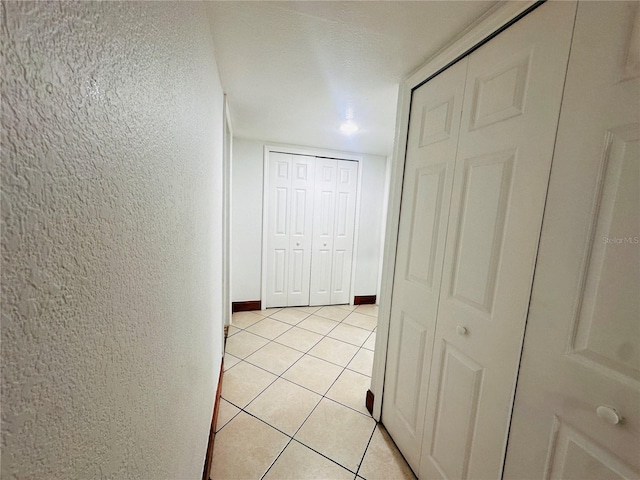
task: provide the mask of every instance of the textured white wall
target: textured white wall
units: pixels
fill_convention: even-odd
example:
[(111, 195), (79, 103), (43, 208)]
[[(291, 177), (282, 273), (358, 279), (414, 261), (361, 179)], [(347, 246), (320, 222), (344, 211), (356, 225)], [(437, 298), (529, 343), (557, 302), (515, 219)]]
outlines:
[(1, 2), (2, 181), (2, 478), (78, 479), (83, 478), (197, 479), (201, 476), (221, 355), (220, 257), (222, 130), (222, 94), (202, 3), (113, 3)]
[(264, 143), (246, 139), (234, 138), (233, 143), (232, 174), (232, 212), (231, 217), (232, 245), (231, 270), (232, 285), (231, 289), (232, 301), (243, 301), (260, 300), (261, 294), (262, 220)]
[[(261, 295), (262, 211), (263, 191), (263, 167), (265, 142), (234, 137), (232, 204), (232, 233), (233, 237), (232, 264), (232, 301), (259, 300)], [(386, 157), (374, 155), (364, 155), (363, 162), (360, 225), (356, 263), (355, 295), (376, 295), (378, 288), (378, 269), (382, 253), (381, 242), (381, 234), (385, 188)]]
[(363, 163), (360, 220), (360, 228), (359, 232), (354, 291), (354, 295), (377, 295), (379, 274), (380, 257), (383, 253), (381, 231), (383, 222), (387, 220), (383, 218), (383, 208), (385, 197), (385, 185), (386, 157), (374, 155), (364, 155)]

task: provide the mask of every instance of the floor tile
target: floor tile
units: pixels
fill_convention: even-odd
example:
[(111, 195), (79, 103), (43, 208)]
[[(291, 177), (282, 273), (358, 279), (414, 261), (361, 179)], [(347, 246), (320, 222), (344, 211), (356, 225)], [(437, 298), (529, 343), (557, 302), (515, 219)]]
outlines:
[(296, 325), (306, 318), (310, 315), (310, 313), (305, 312), (290, 308), (288, 309), (283, 309), (269, 316), (271, 318), (282, 321), (291, 325)]
[(291, 325), (271, 318), (264, 318), (262, 320), (247, 328), (246, 331), (272, 340), (274, 339), (291, 328)]
[(295, 439), (333, 460), (352, 471), (356, 472), (376, 423), (372, 418), (361, 414), (330, 400), (325, 398), (319, 404), (296, 435)]
[(233, 325), (229, 325), (228, 331), (228, 335), (227, 336), (229, 337), (243, 330)]
[(302, 386), (322, 395), (324, 395), (343, 370), (340, 366), (306, 355), (283, 374), (283, 378)]
[(285, 447), (289, 441), (288, 437), (271, 427), (243, 412), (241, 412), (234, 418), (216, 435), (211, 474), (211, 479), (258, 479), (262, 476)]
[(379, 310), (378, 305), (359, 305), (356, 309), (355, 311), (359, 313), (375, 316), (377, 317), (378, 315)]
[(350, 315), (343, 320), (343, 323), (351, 325), (371, 331), (377, 326), (377, 317), (375, 317), (356, 312), (352, 312)]
[(230, 403), (224, 399), (220, 397), (220, 401), (216, 426), (216, 432), (218, 432), (236, 415), (240, 412), (240, 409)]
[(241, 362), (224, 374), (222, 388), (221, 396), (226, 400), (243, 409), (249, 403), (269, 385), (274, 381), (277, 377), (259, 368), (245, 362)]
[(308, 306), (306, 307), (292, 307), (296, 310), (297, 310), (310, 314), (312, 314), (319, 310), (319, 309), (323, 307), (319, 306), (315, 306), (311, 307), (312, 306)]
[(344, 309), (350, 311), (354, 311), (357, 307), (356, 305), (336, 305), (336, 307)]
[(353, 474), (342, 467), (329, 460), (294, 440), (286, 448), (264, 478), (266, 480), (324, 480), (328, 479), (337, 480), (349, 480), (353, 479)]
[(375, 332), (372, 332), (369, 337), (365, 342), (362, 347), (373, 351), (375, 350), (376, 334)]
[(244, 358), (253, 353), (260, 348), (267, 344), (270, 341), (246, 331), (242, 331), (227, 339), (225, 351), (239, 358)]
[(244, 329), (260, 321), (264, 317), (260, 315), (253, 312), (237, 312), (232, 314), (231, 326), (232, 325), (238, 328)]
[(320, 395), (281, 378), (279, 378), (245, 408), (247, 412), (252, 414), (274, 427), (289, 435), (293, 436), (321, 399)]
[(302, 357), (303, 353), (291, 348), (274, 342), (271, 342), (246, 358), (245, 361), (257, 366), (277, 375), (280, 375)]
[(336, 321), (341, 321), (349, 315), (349, 310), (344, 309), (337, 306), (324, 306), (314, 314)]
[(228, 353), (224, 353), (224, 370), (225, 372), (241, 361), (242, 360)]
[(372, 372), (374, 352), (366, 349), (360, 349), (354, 357), (352, 361), (348, 364), (347, 368), (370, 377)]
[(384, 427), (379, 424), (376, 428), (366, 453), (358, 474), (366, 480), (415, 479), (412, 471), (400, 453)]
[(358, 347), (332, 338), (325, 337), (315, 346), (309, 351), (309, 354), (342, 366), (346, 366), (352, 359), (358, 350)]
[(303, 328), (314, 332), (322, 335), (326, 335), (328, 333), (339, 324), (339, 322), (315, 315), (311, 315), (297, 325), (299, 328)]
[(267, 317), (265, 316), (270, 316), (275, 313), (279, 311), (283, 310), (283, 308), (277, 307), (275, 308), (270, 308), (254, 311), (258, 314)]
[(326, 336), (349, 343), (360, 347), (366, 340), (370, 334), (370, 331), (364, 329), (341, 323)]
[(350, 407), (366, 415), (369, 415), (365, 405), (366, 394), (370, 387), (371, 383), (371, 379), (365, 375), (349, 370), (344, 370), (330, 389), (326, 394), (326, 397), (334, 400), (342, 404)]
[(275, 339), (276, 342), (293, 348), (302, 352), (306, 352), (319, 342), (322, 338), (322, 336), (316, 333), (305, 330), (297, 327), (294, 327)]

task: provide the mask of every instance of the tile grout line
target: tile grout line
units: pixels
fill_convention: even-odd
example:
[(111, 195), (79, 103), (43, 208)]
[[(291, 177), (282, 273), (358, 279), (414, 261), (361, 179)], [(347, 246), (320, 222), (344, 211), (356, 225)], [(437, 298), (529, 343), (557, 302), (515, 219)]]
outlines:
[[(316, 342), (313, 346), (306, 351), (302, 351), (288, 345), (277, 342), (278, 338), (286, 333), (292, 329), (296, 325), (292, 325), (290, 329), (278, 336), (273, 339), (270, 339), (266, 337), (261, 336), (252, 332), (247, 332), (251, 334), (258, 336), (263, 339), (268, 340), (267, 344), (260, 347), (253, 352), (248, 355), (244, 358), (240, 358), (232, 353), (228, 353), (241, 360), (245, 360), (263, 348), (269, 343), (274, 342), (278, 344), (292, 349), (304, 354), (308, 354), (314, 357), (342, 367), (342, 365), (340, 365), (309, 353), (312, 349), (316, 346), (325, 338), (327, 338), (344, 343), (351, 346), (357, 347), (359, 350), (363, 348), (366, 350), (373, 351), (369, 349), (364, 347), (364, 345), (370, 336), (370, 334), (364, 341), (361, 345), (351, 343), (332, 337), (327, 336), (333, 331), (333, 329), (326, 334), (319, 334), (319, 333), (304, 329), (304, 330), (321, 336), (322, 338)], [(350, 359), (348, 363), (352, 361), (356, 354)], [(376, 333), (373, 331), (368, 331), (371, 333)], [(243, 332), (247, 330), (241, 329)], [(359, 328), (358, 326), (353, 328)], [(361, 373), (360, 371), (355, 373)], [(301, 326), (297, 328), (302, 328)], [(236, 332), (236, 334), (241, 332)], [(232, 368), (234, 367), (230, 367), (230, 369)], [(364, 330), (366, 329), (361, 329)]]
[[(283, 335), (290, 331), (293, 328), (299, 328), (304, 330), (321, 336), (330, 338), (334, 340), (340, 341), (347, 344), (355, 346), (359, 348), (363, 348), (363, 346), (371, 335), (373, 333), (375, 333), (375, 326), (373, 330), (369, 330), (364, 328), (349, 324), (344, 324), (354, 328), (356, 328), (368, 332), (367, 338), (360, 344), (353, 343), (337, 338), (328, 336), (332, 332), (350, 316), (350, 314), (342, 320), (338, 321), (324, 317), (321, 317), (328, 320), (335, 321), (337, 324), (330, 330), (326, 334), (322, 334), (318, 332), (307, 329), (298, 325), (309, 318), (315, 314), (309, 314), (308, 316), (302, 319), (296, 324), (290, 324), (281, 320), (276, 319), (269, 317), (265, 317), (258, 321), (246, 327), (247, 328), (235, 327), (240, 330), (259, 337), (263, 339), (271, 341), (275, 341)], [(259, 334), (247, 330), (266, 318), (269, 318), (286, 324), (290, 326), (286, 331), (280, 334), (273, 338), (269, 338)], [(294, 347), (276, 342), (280, 344), (296, 350)], [(241, 332), (237, 332), (230, 336), (236, 335)], [(316, 344), (323, 340), (319, 340), (312, 348), (316, 346)], [(307, 353), (310, 349), (308, 351), (302, 353)]]
[[(337, 380), (342, 374), (347, 367), (343, 367), (343, 369), (329, 387), (323, 396), (322, 394), (320, 399), (301, 423), (294, 433), (290, 438), (290, 440), (285, 447), (275, 459), (261, 478), (261, 480), (263, 479), (284, 451), (294, 440), (298, 443), (311, 450), (341, 467), (352, 473), (354, 473), (357, 477), (357, 472), (354, 472), (345, 466), (325, 455), (308, 445), (295, 438), (295, 437), (299, 432), (320, 404), (325, 397), (328, 401), (333, 401), (345, 407), (350, 408), (349, 407), (327, 397), (326, 398), (326, 394), (330, 390), (337, 381)], [(262, 421), (266, 424), (279, 431), (281, 431), (277, 428), (263, 420), (255, 417)], [(306, 388), (293, 382), (290, 382), (301, 387)], [(290, 381), (284, 378), (279, 377), (286, 381)], [(313, 392), (312, 390), (306, 389), (312, 392), (317, 394), (317, 392)], [(251, 404), (256, 398), (246, 406)], [(247, 413), (251, 415), (248, 411)], [(366, 448), (365, 451), (366, 453)]]
[[(326, 397), (326, 393), (330, 390), (344, 372), (345, 370), (349, 370), (356, 373), (363, 375), (359, 372), (355, 372), (355, 371), (347, 368), (348, 364), (354, 359), (360, 349), (364, 348), (362, 347), (358, 348), (349, 361), (347, 361), (347, 366), (343, 366), (326, 360), (307, 353), (296, 350), (297, 352), (302, 353), (302, 356), (286, 369), (279, 375), (276, 374), (260, 366), (253, 364), (246, 360), (246, 359), (272, 342), (278, 343), (271, 339), (268, 343), (259, 348), (255, 351), (244, 358), (239, 358), (241, 360), (227, 370), (231, 370), (241, 363), (244, 362), (252, 366), (277, 377), (271, 382), (262, 390), (255, 396), (251, 399), (247, 405), (243, 408), (235, 404), (228, 399), (223, 397), (225, 400), (246, 413), (251, 414), (244, 409), (249, 406), (255, 400), (280, 378), (291, 383), (307, 390), (315, 394), (319, 395), (323, 398), (330, 400), (363, 415), (368, 416), (358, 411), (347, 405), (345, 405), (337, 401), (330, 398)], [(336, 378), (331, 384), (324, 394), (320, 394), (317, 392), (286, 378), (282, 376), (301, 360), (306, 355), (318, 359), (339, 367), (343, 370), (338, 374)], [(314, 346), (321, 341), (320, 339)], [(372, 377), (368, 376), (369, 380)], [(326, 338), (326, 334), (325, 336), (322, 338)], [(223, 426), (221, 429), (225, 427)]]
[(279, 453), (271, 463), (264, 473), (260, 476), (260, 480), (263, 480), (265, 477), (285, 451), (293, 441), (293, 437), (289, 437), (289, 440), (285, 446)]
[[(343, 369), (338, 376), (334, 381), (329, 388), (329, 390), (331, 389), (337, 380), (344, 372), (344, 370), (349, 370), (356, 373), (369, 377), (370, 380), (372, 375), (367, 375), (352, 369), (348, 368), (348, 366), (353, 360), (360, 350), (364, 348), (361, 344), (361, 346), (354, 345), (344, 341), (336, 339), (332, 337), (328, 337), (328, 333), (330, 333), (333, 329), (325, 335), (320, 335), (324, 338), (330, 338), (334, 340), (339, 341), (348, 345), (356, 346), (358, 349), (346, 363), (344, 366), (316, 356), (310, 353), (309, 352), (317, 345), (323, 340), (321, 339), (317, 341), (312, 347), (305, 352), (303, 352), (287, 345), (281, 344), (275, 341), (279, 336), (275, 339), (266, 339), (270, 341), (261, 347), (260, 347), (255, 351), (245, 357), (240, 359), (240, 362), (238, 362), (233, 366), (228, 369), (230, 370), (236, 366), (241, 362), (244, 361), (251, 365), (261, 369), (273, 375), (277, 375), (276, 374), (259, 366), (254, 364), (247, 360), (248, 358), (260, 350), (268, 345), (269, 343), (274, 342), (297, 351), (298, 352), (304, 354), (284, 371), (276, 377), (281, 378), (313, 392), (318, 393), (312, 390), (305, 387), (283, 377), (283, 375), (297, 363), (306, 355), (308, 355), (314, 358), (330, 363), (339, 367)], [(256, 395), (249, 403), (253, 402), (257, 397)], [(265, 388), (267, 388), (272, 385), (275, 381), (271, 383)], [(343, 405), (354, 410), (356, 410), (352, 408), (347, 405)], [(264, 390), (258, 394), (258, 396), (264, 392)], [(346, 319), (350, 314), (345, 317)], [(369, 350), (366, 347), (365, 350)], [(278, 313), (277, 311), (273, 313)], [(269, 318), (268, 316), (264, 318)], [(371, 333), (376, 333), (372, 331)], [(362, 413), (361, 411), (357, 413)], [(314, 314), (310, 314), (310, 316)], [(340, 402), (336, 402), (342, 404)], [(360, 327), (355, 327), (358, 328)], [(312, 332), (315, 333), (317, 332)], [(238, 358), (240, 357), (235, 357)]]
[[(371, 377), (351, 369), (346, 366), (339, 365), (318, 357), (316, 357), (308, 353), (298, 352), (303, 354), (303, 355), (279, 375), (276, 374), (258, 365), (255, 365), (249, 362), (245, 359), (242, 359), (227, 370), (231, 370), (241, 363), (244, 362), (269, 374), (276, 376), (277, 378), (270, 383), (254, 397), (250, 401), (245, 407), (249, 406), (254, 401), (268, 388), (272, 385), (279, 379), (289, 382), (299, 387), (309, 391), (324, 398), (328, 392), (333, 386), (344, 372), (346, 370), (365, 376), (371, 379)], [(342, 370), (323, 395), (303, 385), (301, 385), (292, 380), (285, 378), (284, 374), (288, 371), (301, 360), (303, 359), (305, 355), (327, 362), (342, 369)], [(328, 397), (326, 397), (327, 399), (332, 401), (363, 415), (370, 416), (358, 411), (350, 406)], [(237, 408), (244, 409), (230, 401), (229, 399), (222, 397), (226, 401), (232, 404)], [(347, 365), (354, 359), (358, 352), (357, 351), (347, 363)], [(259, 348), (256, 352), (267, 345)]]
[[(345, 341), (327, 336), (331, 332), (346, 320), (355, 310), (355, 309), (348, 313), (342, 321), (338, 321), (336, 326), (331, 329), (328, 333), (323, 335), (306, 329), (303, 327), (297, 327), (323, 337), (305, 352), (303, 352), (292, 347), (278, 343), (276, 339), (283, 335), (297, 325), (316, 313), (311, 313), (299, 321), (298, 324), (292, 325), (284, 332), (273, 339), (270, 339), (249, 331), (250, 334), (254, 335), (269, 341), (243, 358), (237, 357), (231, 353), (228, 354), (240, 359), (238, 363), (229, 368), (229, 370), (244, 362), (277, 377), (272, 381), (254, 397), (242, 408), (224, 397), (221, 397), (240, 411), (235, 414), (215, 433), (218, 433), (228, 425), (242, 412), (247, 414), (279, 432), (290, 439), (260, 478), (263, 479), (267, 474), (286, 449), (294, 440), (298, 443), (318, 454), (335, 464), (354, 474), (354, 480), (357, 478), (359, 470), (369, 447), (372, 438), (378, 423), (370, 415), (366, 415), (354, 408), (326, 396), (346, 370), (362, 375), (368, 376), (347, 367), (362, 349), (369, 350), (363, 346), (374, 331), (361, 328), (354, 325), (345, 324), (369, 332), (369, 334), (361, 346), (355, 345)], [(368, 441), (360, 461), (355, 472), (311, 447), (294, 438), (299, 432), (310, 417), (324, 399), (333, 402), (354, 412), (370, 418), (374, 421), (374, 427)], [(320, 399), (301, 423), (292, 436), (290, 436), (281, 430), (246, 410), (249, 406), (279, 379), (281, 379), (320, 396)], [(284, 374), (307, 355), (339, 367), (342, 369), (328, 388), (323, 395), (297, 383), (283, 377)], [(303, 354), (295, 362), (278, 375), (248, 361), (248, 358), (272, 342), (292, 349)], [(347, 362), (345, 366), (339, 365), (321, 358), (315, 356), (308, 353), (318, 344), (325, 338), (329, 338), (358, 348)], [(247, 331), (247, 329), (267, 318), (284, 323), (288, 323), (269, 316), (267, 316), (243, 329), (236, 326), (240, 331)], [(334, 322), (335, 320), (316, 315)]]
[(367, 452), (372, 440), (373, 436), (378, 428), (379, 423), (377, 421), (376, 423), (373, 430), (371, 434), (368, 442), (358, 466), (356, 473), (356, 478), (359, 474), (359, 472), (362, 465), (366, 456)]
[[(284, 451), (294, 440), (298, 443), (318, 454), (335, 464), (343, 468), (357, 476), (357, 473), (333, 459), (295, 438), (295, 437), (306, 422), (320, 404), (323, 399), (334, 402), (355, 412), (364, 415), (356, 410), (348, 406), (334, 400), (293, 382), (290, 382), (313, 393), (320, 396), (320, 399), (295, 431), (293, 435), (290, 435), (245, 409), (254, 401), (279, 378), (290, 381), (280, 376), (275, 380), (255, 397), (243, 408), (226, 399), (225, 400), (240, 410), (222, 427), (215, 433), (218, 433), (232, 421), (239, 413), (243, 412), (270, 427), (289, 438), (289, 440), (285, 446), (276, 457), (264, 473), (260, 478), (263, 479)], [(343, 371), (336, 378), (327, 391), (328, 392), (347, 367), (343, 367)], [(374, 430), (377, 425), (377, 421), (374, 426)]]

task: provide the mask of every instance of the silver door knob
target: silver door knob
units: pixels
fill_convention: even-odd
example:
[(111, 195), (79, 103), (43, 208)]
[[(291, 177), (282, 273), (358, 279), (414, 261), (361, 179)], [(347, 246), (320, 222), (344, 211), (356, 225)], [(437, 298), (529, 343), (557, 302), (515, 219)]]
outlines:
[(456, 328), (456, 332), (460, 335), (466, 335), (468, 332), (467, 328), (463, 326), (459, 325)]
[(296, 246), (300, 246), (300, 242), (296, 242)]
[(599, 418), (612, 425), (616, 425), (622, 422), (622, 418), (619, 414), (613, 407), (605, 406), (600, 406), (596, 408), (596, 412)]
[(327, 245), (326, 241), (324, 244), (323, 242), (323, 246), (326, 247)]

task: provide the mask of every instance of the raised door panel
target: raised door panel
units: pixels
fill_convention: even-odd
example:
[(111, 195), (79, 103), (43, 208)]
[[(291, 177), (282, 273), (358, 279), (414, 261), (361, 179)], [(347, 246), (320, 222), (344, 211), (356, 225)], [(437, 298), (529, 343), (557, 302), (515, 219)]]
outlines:
[[(426, 409), (422, 460), (419, 474), (421, 478), (501, 478), (516, 377), (549, 175), (576, 5), (569, 2), (549, 2), (543, 4), (470, 55), (452, 193), (434, 344), (433, 357)], [(466, 391), (467, 397), (448, 404), (441, 399), (448, 389)], [(444, 441), (454, 442), (455, 437), (462, 443), (445, 451)]]
[(334, 228), (332, 280), (330, 304), (345, 304), (349, 302), (354, 239), (357, 187), (358, 177), (358, 163), (353, 161), (338, 160), (337, 165)]
[(556, 480), (633, 480), (638, 478), (637, 473), (631, 469), (608, 451), (604, 449), (591, 439), (582, 434), (578, 429), (561, 421), (558, 417), (554, 417), (552, 433), (546, 458), (545, 479)]
[(475, 435), (475, 424), (482, 388), (483, 368), (454, 347), (445, 343), (442, 347), (443, 358), (440, 364), (442, 369), (438, 374), (440, 382), (438, 386), (436, 412), (432, 429), (433, 442), (431, 444), (430, 456), (439, 472), (444, 478), (466, 479), (469, 465), (469, 455)]
[(288, 305), (289, 248), (290, 234), (291, 193), (290, 189), (291, 185), (292, 167), (291, 155), (271, 152), (269, 157), (268, 166), (267, 224), (266, 253), (266, 307), (282, 307)]
[(272, 253), (273, 263), (272, 275), (269, 276), (272, 282), (271, 287), (271, 291), (273, 295), (277, 295), (282, 298), (286, 298), (286, 277), (287, 249), (274, 249)]
[(390, 326), (382, 420), (410, 465), (417, 473), (420, 460), (428, 385), (447, 224), (467, 63), (466, 58), (413, 92), (403, 189)]
[(420, 427), (417, 422), (421, 390), (421, 384), (423, 375), (422, 364), (418, 364), (416, 369), (416, 359), (422, 359), (425, 355), (427, 332), (422, 324), (403, 313), (398, 323), (400, 344), (404, 347), (399, 351), (392, 378), (393, 384), (392, 389), (394, 396), (392, 400), (399, 417), (404, 423), (404, 427), (413, 435)]
[[(585, 2), (579, 4), (542, 233), (513, 414), (505, 468), (506, 478), (612, 478), (639, 479), (640, 475), (640, 371), (638, 346), (640, 335), (639, 259), (640, 241), (640, 77), (634, 66), (640, 62), (640, 7), (637, 2)], [(622, 419), (616, 424), (614, 412)]]
[(640, 382), (640, 325), (640, 268), (627, 268), (627, 264), (640, 266), (640, 152), (639, 148), (640, 124), (633, 124), (610, 131), (608, 153), (605, 157), (600, 182), (601, 187), (597, 202), (598, 210), (594, 224), (594, 233), (589, 251), (584, 287), (580, 296), (580, 304), (572, 331), (571, 354), (580, 356), (583, 360), (594, 363), (594, 367)]
[(331, 281), (332, 252), (328, 249), (322, 248), (314, 252), (313, 265), (313, 273), (314, 277), (312, 283), (314, 289), (311, 298), (311, 305), (322, 305), (322, 300), (315, 300), (315, 298), (323, 297), (330, 298)]
[(522, 54), (483, 75), (476, 77), (474, 87), (471, 120), (469, 128), (472, 130), (493, 124), (522, 114), (524, 109), (524, 103), (529, 75), (529, 68), (532, 54), (532, 50), (525, 50)]
[(464, 160), (461, 198), (461, 208), (454, 247), (455, 251), (450, 296), (468, 305), (475, 310), (490, 315), (494, 297), (497, 271), (501, 256), (505, 217), (507, 212), (507, 202), (510, 196), (512, 169), (515, 153), (510, 151)]
[[(424, 285), (429, 291), (433, 291), (433, 285), (437, 246), (444, 190), (446, 167), (443, 163), (434, 167), (426, 167), (416, 170), (415, 182), (413, 186), (414, 190), (409, 241), (405, 280)], [(417, 208), (418, 204), (422, 208)]]

